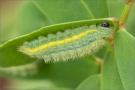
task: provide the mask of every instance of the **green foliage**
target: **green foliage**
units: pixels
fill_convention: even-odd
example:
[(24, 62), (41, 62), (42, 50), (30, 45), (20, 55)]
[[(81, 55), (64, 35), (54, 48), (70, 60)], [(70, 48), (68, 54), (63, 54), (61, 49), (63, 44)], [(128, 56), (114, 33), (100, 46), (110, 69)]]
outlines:
[[(38, 73), (34, 75), (29, 75), (25, 77), (24, 76), (20, 76), (20, 73), (15, 75), (14, 71), (10, 69), (11, 72), (10, 73), (8, 72), (1, 71), (2, 75), (5, 76), (10, 77), (19, 78), (23, 77), (23, 79), (27, 78), (28, 79), (31, 81), (32, 80), (44, 80), (45, 82), (50, 81), (48, 82), (52, 82), (59, 87), (64, 87), (73, 88), (77, 87), (79, 83), (83, 81), (83, 80), (89, 76), (93, 75), (94, 74), (98, 74), (100, 70), (98, 63), (94, 57), (90, 56), (84, 58), (83, 59), (81, 58), (77, 60), (71, 61), (71, 60), (67, 62), (63, 63), (63, 62), (47, 64), (46, 63), (45, 65), (43, 60), (40, 60), (39, 64), (41, 65), (38, 68)], [(89, 70), (90, 72), (86, 71)], [(84, 73), (82, 74), (79, 73)], [(76, 70), (77, 69), (79, 70)], [(18, 71), (19, 73), (19, 70)]]
[(121, 79), (119, 73), (118, 68), (116, 62), (115, 55), (114, 57), (114, 53), (115, 52), (111, 51), (106, 54), (102, 68), (101, 83), (101, 89), (105, 90), (106, 89), (113, 89), (116, 90), (114, 89), (120, 90), (118, 89), (124, 90)]
[(39, 9), (45, 16), (46, 17), (50, 24), (55, 24), (59, 23), (75, 21), (82, 20), (98, 18), (105, 18), (109, 16), (108, 12), (107, 3), (105, 0), (95, 0), (97, 1), (89, 0), (77, 0), (71, 1), (71, 0), (67, 2), (66, 0), (59, 1), (53, 0), (46, 0), (42, 1), (34, 0), (34, 1), (36, 5)]
[(94, 75), (92, 76), (91, 76), (87, 78), (78, 86), (76, 90), (99, 90), (100, 88), (100, 76), (98, 75)]
[(48, 25), (46, 18), (45, 16), (44, 18), (44, 16), (35, 5), (33, 2), (25, 2), (20, 9), (19, 13), (20, 11), (19, 21), (19, 25), (18, 25), (20, 30), (19, 31), (20, 35), (26, 34), (32, 32), (33, 30), (37, 30), (42, 27)]
[(121, 30), (116, 33), (115, 40), (114, 50), (116, 58), (117, 65), (119, 72), (120, 77), (123, 84), (125, 90), (128, 89), (135, 89), (135, 84), (134, 86), (135, 81), (134, 79), (135, 75), (134, 71), (135, 73), (135, 39), (132, 35), (125, 31), (125, 29), (123, 29)]
[[(39, 30), (33, 32), (29, 34), (24, 35), (14, 39), (8, 41), (2, 45), (0, 47), (0, 57), (1, 55), (0, 63), (1, 61), (0, 66), (2, 67), (6, 67), (20, 65), (26, 64), (34, 61), (38, 59), (36, 58), (31, 58), (28, 56), (24, 54), (19, 52), (18, 50), (19, 46), (20, 46), (26, 41), (30, 41), (34, 39), (39, 37), (40, 36), (45, 36), (51, 32), (51, 33), (55, 33), (59, 31), (62, 31), (64, 27), (64, 30), (74, 27), (83, 26), (87, 24), (91, 24), (95, 23), (99, 24), (103, 21), (107, 21), (111, 23), (112, 26), (114, 26), (113, 23), (113, 19), (109, 18), (110, 19), (99, 19), (93, 20), (95, 19), (91, 20), (80, 21), (74, 22), (66, 23), (54, 25), (42, 28)], [(6, 56), (7, 57), (2, 57), (2, 56)]]
[[(117, 24), (114, 18), (110, 18), (110, 16), (115, 17), (120, 17), (124, 2), (123, 5), (117, 5), (121, 8), (114, 8), (115, 2), (103, 0), (69, 0), (71, 1), (61, 0), (58, 1), (54, 0), (36, 0), (22, 3), (19, 13), (19, 17), (17, 26), (17, 28), (22, 31), (18, 31), (14, 32), (22, 36), (17, 37), (8, 41), (4, 43), (0, 46), (0, 76), (3, 76), (17, 79), (16, 83), (17, 82), (21, 82), (16, 85), (21, 87), (16, 89), (22, 89), (21, 86), (28, 86), (28, 89), (34, 90), (38, 89), (53, 90), (54, 88), (60, 90), (60, 89), (67, 90), (75, 89), (78, 90), (85, 90), (83, 89), (90, 90), (108, 90), (112, 89), (123, 90), (135, 89), (135, 79), (134, 81), (135, 71), (135, 44), (134, 29), (133, 27), (134, 23), (133, 19), (132, 10), (127, 25), (127, 32), (124, 25), (123, 27), (118, 21)], [(74, 61), (70, 60), (66, 62), (62, 62), (45, 64), (42, 60), (37, 60), (37, 58), (32, 58), (18, 51), (19, 46), (20, 46), (26, 41), (31, 41), (35, 39), (39, 36), (45, 36), (50, 33), (54, 33), (68, 29), (73, 27), (77, 27), (92, 24), (99, 24), (103, 21), (108, 21), (115, 30), (114, 36), (112, 41), (108, 42), (109, 44), (100, 50), (96, 53), (83, 58), (78, 58), (80, 59)], [(11, 66), (15, 66), (25, 65), (34, 62), (38, 62), (38, 73), (34, 75), (30, 75), (23, 77), (18, 75), (14, 76), (14, 71), (13, 73), (9, 73), (1, 71), (1, 68), (10, 68)], [(124, 13), (123, 21), (126, 21), (126, 15), (129, 13)], [(7, 39), (6, 35), (5, 35), (3, 40), (3, 41)], [(14, 21), (16, 25), (17, 22), (18, 21)], [(109, 5), (109, 11), (107, 10)], [(6, 31), (10, 29), (8, 27)], [(25, 67), (23, 70), (26, 71)], [(116, 29), (114, 27), (117, 25)], [(103, 60), (103, 64), (101, 63)], [(125, 23), (127, 22), (122, 22)], [(110, 11), (110, 15), (109, 14)]]

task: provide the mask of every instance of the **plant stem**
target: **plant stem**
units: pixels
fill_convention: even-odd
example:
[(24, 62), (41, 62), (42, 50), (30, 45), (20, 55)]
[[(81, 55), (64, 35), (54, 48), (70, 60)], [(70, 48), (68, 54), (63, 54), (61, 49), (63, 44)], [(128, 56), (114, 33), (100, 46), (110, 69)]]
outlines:
[(133, 5), (135, 1), (135, 0), (127, 0), (126, 4), (123, 11), (121, 16), (120, 19), (119, 25), (121, 29), (122, 28), (125, 27), (126, 22), (131, 9), (131, 8)]

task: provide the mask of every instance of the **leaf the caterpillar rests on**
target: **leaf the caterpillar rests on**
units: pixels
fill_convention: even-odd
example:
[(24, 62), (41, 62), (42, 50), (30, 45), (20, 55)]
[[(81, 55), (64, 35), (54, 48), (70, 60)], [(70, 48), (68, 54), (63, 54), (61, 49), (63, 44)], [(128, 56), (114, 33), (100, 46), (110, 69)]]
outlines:
[(26, 42), (19, 48), (19, 52), (20, 51), (32, 57), (36, 57), (40, 59), (44, 59), (45, 62), (49, 62), (51, 61), (55, 62), (60, 61), (66, 61), (70, 59), (73, 59), (78, 57), (82, 57), (86, 55), (91, 53), (92, 52), (96, 51), (105, 44), (105, 39), (103, 38), (110, 37), (111, 37), (112, 33), (112, 29), (109, 27), (109, 23), (105, 21), (100, 24), (102, 25), (95, 26), (97, 25), (84, 26), (67, 30), (64, 32), (59, 32), (54, 35), (55, 34), (49, 34), (48, 37), (43, 36), (39, 36), (39, 38), (30, 42)]

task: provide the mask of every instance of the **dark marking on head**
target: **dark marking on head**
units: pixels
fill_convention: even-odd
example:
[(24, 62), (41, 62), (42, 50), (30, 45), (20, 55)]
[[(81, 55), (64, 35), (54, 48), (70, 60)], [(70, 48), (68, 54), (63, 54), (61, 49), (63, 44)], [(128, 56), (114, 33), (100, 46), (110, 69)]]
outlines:
[(101, 26), (104, 27), (110, 27), (109, 23), (106, 21), (105, 21), (101, 23)]

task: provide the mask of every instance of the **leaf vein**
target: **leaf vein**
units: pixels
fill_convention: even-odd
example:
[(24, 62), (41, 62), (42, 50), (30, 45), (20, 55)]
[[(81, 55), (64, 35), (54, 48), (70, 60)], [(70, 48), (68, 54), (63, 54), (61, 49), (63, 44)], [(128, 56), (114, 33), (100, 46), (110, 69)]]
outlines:
[(89, 14), (90, 16), (90, 18), (94, 19), (95, 18), (90, 10), (84, 1), (85, 0), (81, 0), (82, 3), (85, 8)]

